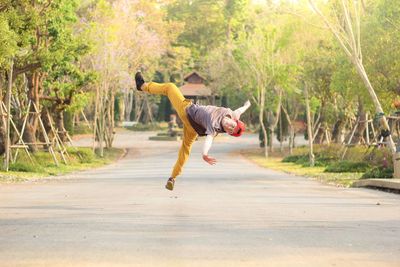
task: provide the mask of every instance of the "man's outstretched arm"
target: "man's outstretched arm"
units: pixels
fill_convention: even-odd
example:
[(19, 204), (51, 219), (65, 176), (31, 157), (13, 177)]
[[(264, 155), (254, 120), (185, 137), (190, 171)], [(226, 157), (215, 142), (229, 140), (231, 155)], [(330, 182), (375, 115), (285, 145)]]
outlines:
[(247, 100), (243, 106), (239, 108), (234, 111), (233, 112), (233, 119), (235, 119), (239, 120), (242, 113), (243, 114), (251, 105), (251, 104), (249, 100)]
[(203, 160), (212, 165), (216, 164), (216, 159), (212, 157), (208, 156), (208, 153), (212, 145), (212, 144), (214, 137), (213, 135), (207, 135), (204, 143), (203, 150), (203, 157), (202, 155)]

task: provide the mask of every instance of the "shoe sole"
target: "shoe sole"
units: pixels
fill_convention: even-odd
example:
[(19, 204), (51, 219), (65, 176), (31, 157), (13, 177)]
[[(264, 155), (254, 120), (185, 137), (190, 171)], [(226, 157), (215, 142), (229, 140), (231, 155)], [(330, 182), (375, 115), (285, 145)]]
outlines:
[(165, 188), (171, 191), (173, 190), (174, 186), (175, 185), (171, 182), (167, 182), (167, 185), (166, 183)]

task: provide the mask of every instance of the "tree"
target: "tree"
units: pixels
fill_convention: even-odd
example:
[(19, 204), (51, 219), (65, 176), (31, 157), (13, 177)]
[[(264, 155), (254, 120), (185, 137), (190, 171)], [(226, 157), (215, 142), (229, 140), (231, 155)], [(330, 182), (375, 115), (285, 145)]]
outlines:
[[(364, 67), (361, 46), (361, 29), (360, 25), (361, 19), (362, 5), (361, 1), (345, 0), (340, 0), (342, 15), (344, 22), (343, 24), (338, 22), (331, 23), (328, 18), (320, 11), (312, 0), (308, 0), (315, 12), (320, 15), (326, 25), (334, 35), (345, 53), (353, 64), (364, 83), (367, 90), (375, 106), (376, 112), (379, 116), (384, 129), (391, 131), (379, 100), (366, 72)], [(389, 147), (394, 155), (396, 151), (396, 147), (391, 135), (389, 135), (388, 138)]]
[[(111, 148), (114, 136), (114, 99), (117, 91), (126, 89), (130, 90), (134, 87), (133, 80), (129, 78), (141, 67), (146, 68), (146, 73), (150, 73), (149, 77), (155, 72), (158, 66), (157, 62), (166, 51), (172, 39), (178, 34), (174, 32), (174, 23), (165, 22), (165, 10), (159, 8), (158, 0), (133, 2), (119, 0), (112, 3), (103, 0), (99, 0), (88, 12), (88, 20), (82, 27), (86, 30), (87, 38), (93, 41), (95, 50), (87, 57), (86, 67), (96, 72), (98, 77), (94, 86), (96, 91), (95, 133), (96, 138), (99, 142), (101, 156), (103, 152), (103, 145)], [(148, 101), (154, 97), (136, 96), (137, 106), (142, 106), (142, 100), (148, 106)], [(125, 94), (128, 98), (130, 94)]]
[[(64, 101), (64, 105), (71, 102), (73, 94), (78, 91), (78, 87), (83, 85), (87, 80), (77, 66), (80, 56), (87, 51), (85, 41), (79, 39), (73, 30), (77, 20), (76, 13), (79, 4), (78, 0), (69, 1), (63, 0), (53, 0), (49, 1), (3, 1), (1, 7), (3, 11), (1, 21), (6, 22), (8, 27), (3, 28), (5, 33), (13, 36), (14, 40), (3, 46), (3, 51), (13, 51), (14, 66), (12, 78), (16, 86), (15, 90), (22, 93), (15, 94), (14, 103), (19, 112), (25, 108), (30, 100), (39, 108), (41, 99), (56, 100), (50, 98), (55, 96), (55, 88), (59, 97), (65, 94), (70, 96), (68, 101)], [(27, 142), (32, 144), (36, 143), (36, 131), (38, 124), (38, 114), (30, 113), (24, 137)], [(31, 146), (31, 150), (35, 150), (36, 146)], [(69, 82), (72, 86), (66, 86)], [(53, 85), (52, 82), (59, 82)]]

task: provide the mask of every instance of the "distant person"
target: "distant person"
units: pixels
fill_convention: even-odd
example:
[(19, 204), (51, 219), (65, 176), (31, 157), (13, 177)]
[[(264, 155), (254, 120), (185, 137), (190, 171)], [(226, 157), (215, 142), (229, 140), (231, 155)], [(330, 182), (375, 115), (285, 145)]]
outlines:
[(177, 161), (174, 167), (170, 178), (169, 178), (165, 187), (169, 190), (173, 190), (176, 177), (181, 173), (183, 167), (189, 156), (193, 142), (196, 140), (197, 136), (206, 136), (203, 148), (202, 159), (211, 165), (217, 164), (216, 158), (210, 157), (208, 153), (212, 145), (213, 139), (218, 133), (227, 133), (233, 136), (238, 137), (242, 135), (245, 130), (245, 124), (239, 120), (241, 115), (251, 106), (250, 101), (248, 101), (241, 107), (233, 111), (228, 108), (212, 106), (205, 106), (194, 104), (189, 100), (184, 98), (180, 90), (172, 83), (165, 83), (145, 82), (141, 73), (137, 72), (135, 76), (136, 88), (140, 91), (144, 91), (153, 94), (158, 94), (167, 96), (178, 114), (183, 123), (183, 138)]
[(176, 116), (175, 114), (171, 114), (170, 117), (170, 121), (168, 123), (168, 135), (172, 137), (175, 137), (177, 135), (177, 131), (178, 125), (176, 121)]

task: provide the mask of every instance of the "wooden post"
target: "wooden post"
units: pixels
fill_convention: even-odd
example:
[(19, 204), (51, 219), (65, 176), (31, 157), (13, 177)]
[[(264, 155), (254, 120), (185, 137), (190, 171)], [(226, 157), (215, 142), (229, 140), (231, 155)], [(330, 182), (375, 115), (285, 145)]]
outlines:
[(57, 167), (59, 166), (59, 163), (56, 156), (53, 148), (53, 144), (50, 141), (45, 128), (42, 120), (40, 116), (40, 111), (39, 109), (33, 101), (32, 104), (35, 114), (37, 114), (39, 122), (39, 126), (40, 126), (43, 133), (43, 136), (45, 140), (45, 143), (48, 147), (48, 149), (53, 158), (54, 162)]

